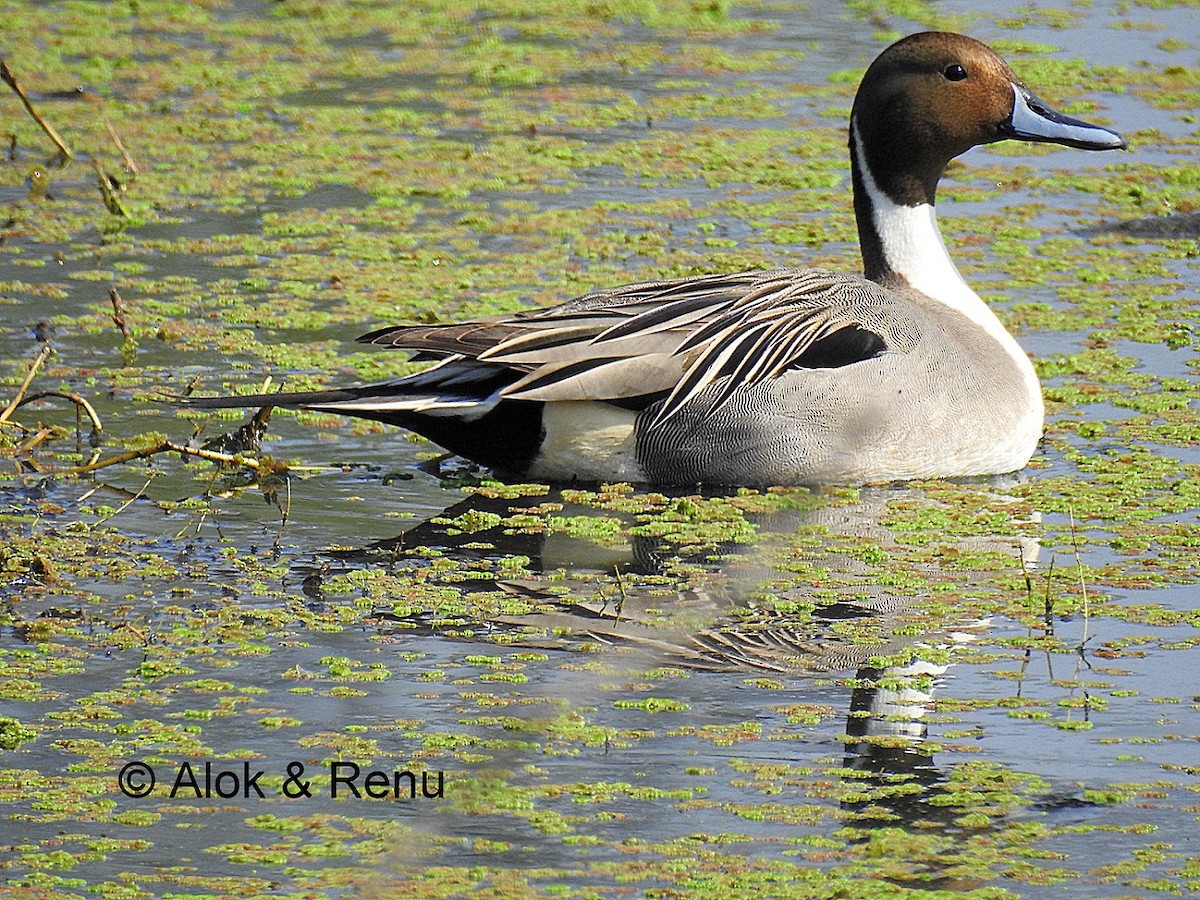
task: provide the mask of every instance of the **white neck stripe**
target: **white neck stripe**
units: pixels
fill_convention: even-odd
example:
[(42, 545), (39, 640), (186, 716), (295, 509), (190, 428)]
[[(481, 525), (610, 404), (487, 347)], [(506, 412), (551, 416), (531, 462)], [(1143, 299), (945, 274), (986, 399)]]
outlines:
[(1012, 339), (991, 310), (966, 283), (952, 261), (941, 237), (933, 205), (925, 203), (915, 206), (898, 205), (877, 184), (867, 164), (862, 141), (856, 122), (852, 122), (856, 161), (871, 212), (871, 223), (878, 238), (886, 267), (920, 292), (962, 313), (996, 337)]
[(1000, 344), (1022, 372), (1034, 403), (1031, 414), (1036, 414), (1040, 428), (1042, 410), (1040, 384), (1028, 356), (986, 303), (965, 282), (950, 257), (938, 229), (934, 207), (930, 204), (907, 206), (894, 202), (877, 184), (868, 166), (857, 121), (851, 120), (856, 166), (867, 197), (871, 220), (869, 224), (878, 238), (885, 268), (931, 299), (959, 312), (981, 327)]

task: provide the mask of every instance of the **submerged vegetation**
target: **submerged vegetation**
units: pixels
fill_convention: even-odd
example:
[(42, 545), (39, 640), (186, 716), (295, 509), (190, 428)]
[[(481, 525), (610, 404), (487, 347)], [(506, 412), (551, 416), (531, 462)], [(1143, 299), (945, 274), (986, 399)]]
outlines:
[[(0, 897), (652, 896), (937, 897), (1135, 896), (1196, 891), (1197, 583), (1200, 574), (1200, 422), (1196, 414), (1200, 49), (1189, 4), (1093, 2), (992, 14), (923, 4), (657, 1), (540, 2), (82, 2), (6, 3), (1, 16), (0, 335)], [(350, 342), (375, 325), (477, 316), (559, 301), (599, 285), (796, 260), (856, 268), (843, 126), (860, 71), (891, 38), (922, 27), (954, 27), (993, 42), (1046, 99), (1124, 132), (1131, 152), (1101, 159), (1048, 148), (996, 145), (951, 166), (938, 212), (955, 260), (1036, 357), (1051, 417), (1045, 443), (1026, 477), (1013, 482), (680, 494), (623, 485), (504, 485), (395, 430), (312, 413), (196, 415), (160, 402), (169, 393), (329, 385), (405, 374), (413, 362)], [(149, 796), (136, 795), (135, 762), (157, 775)]]

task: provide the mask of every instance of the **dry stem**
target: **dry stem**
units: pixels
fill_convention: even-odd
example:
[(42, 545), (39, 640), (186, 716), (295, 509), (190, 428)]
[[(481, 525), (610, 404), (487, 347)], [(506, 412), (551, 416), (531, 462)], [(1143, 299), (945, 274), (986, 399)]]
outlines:
[(128, 329), (124, 313), (123, 302), (119, 293), (115, 287), (111, 287), (109, 291), (110, 300), (113, 307), (113, 312), (112, 317), (114, 322), (119, 329), (125, 341), (131, 340), (131, 335)]
[(139, 174), (139, 170), (136, 164), (130, 156), (120, 138), (113, 127), (107, 116), (103, 116), (103, 121), (109, 134), (115, 145), (121, 154), (124, 166), (131, 174), (135, 176)]
[(219, 463), (245, 466), (257, 471), (263, 469), (263, 464), (258, 460), (253, 458), (190, 447), (169, 440), (165, 440), (149, 448), (123, 452), (103, 460), (85, 465), (59, 470), (62, 474), (82, 474), (139, 459), (143, 459), (162, 453), (177, 453)]
[(80, 395), (65, 391), (57, 390), (48, 390), (36, 393), (23, 398), (15, 405), (19, 406), (52, 396), (65, 399), (73, 403), (80, 409), (87, 414), (92, 423), (94, 432), (98, 435), (103, 433), (103, 426), (95, 410), (87, 400)]
[(52, 351), (50, 343), (43, 343), (25, 378), (16, 395), (0, 415), (0, 423), (6, 422), (17, 408), (24, 402), (23, 398), (29, 386), (36, 374)]
[(52, 126), (37, 112), (5, 61), (0, 61), (0, 77), (18, 96), (33, 119), (43, 130), (64, 156), (69, 159), (75, 156)]
[(111, 214), (128, 219), (130, 216), (119, 196), (118, 190), (114, 186), (114, 180), (109, 177), (97, 160), (93, 159), (91, 161), (97, 175), (99, 188), (104, 204)]

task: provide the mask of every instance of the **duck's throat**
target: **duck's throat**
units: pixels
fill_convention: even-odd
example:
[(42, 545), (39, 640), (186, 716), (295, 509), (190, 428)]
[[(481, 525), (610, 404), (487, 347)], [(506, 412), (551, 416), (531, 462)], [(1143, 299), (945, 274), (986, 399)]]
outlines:
[(1024, 375), (1031, 402), (1031, 416), (1037, 418), (1040, 429), (1041, 399), (1037, 377), (1027, 356), (991, 309), (966, 283), (951, 260), (938, 229), (933, 201), (934, 187), (926, 189), (920, 201), (912, 204), (896, 200), (872, 173), (856, 123), (851, 119), (851, 149), (855, 208), (865, 275), (868, 279), (896, 290), (912, 289), (962, 314), (989, 334), (1001, 345)]
[(969, 315), (975, 307), (981, 307), (991, 317), (990, 312), (958, 272), (947, 251), (938, 228), (931, 190), (905, 190), (903, 199), (895, 199), (872, 172), (856, 121), (851, 122), (851, 146), (854, 199), (865, 277), (878, 283), (890, 286), (906, 285)]

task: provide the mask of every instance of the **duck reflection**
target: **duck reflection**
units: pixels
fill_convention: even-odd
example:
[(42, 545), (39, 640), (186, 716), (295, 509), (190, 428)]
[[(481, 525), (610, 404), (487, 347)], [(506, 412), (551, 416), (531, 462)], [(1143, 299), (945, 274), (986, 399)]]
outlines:
[[(413, 581), (446, 578), (447, 587), (473, 596), (467, 608), (495, 610), (459, 624), (396, 613), (386, 597), (376, 597), (378, 627), (404, 647), (410, 639), (434, 634), (478, 648), (482, 638), (510, 650), (539, 650), (562, 660), (538, 673), (538, 687), (576, 707), (597, 709), (588, 719), (610, 727), (620, 720), (600, 698), (606, 689), (621, 693), (672, 669), (731, 674), (726, 691), (704, 676), (675, 684), (675, 697), (711, 712), (713, 724), (749, 719), (772, 721), (780, 740), (739, 752), (766, 765), (814, 766), (812, 790), (837, 796), (844, 838), (858, 844), (903, 831), (955, 840), (964, 833), (962, 804), (955, 799), (954, 760), (938, 765), (925, 723), (939, 681), (949, 676), (956, 649), (987, 628), (949, 603), (928, 604), (926, 592), (952, 581), (944, 596), (968, 596), (991, 589), (998, 569), (1011, 573), (1035, 564), (1039, 546), (1027, 536), (1029, 507), (1006, 496), (1003, 484), (884, 487), (775, 496), (628, 494), (558, 490), (518, 498), (480, 491), (390, 540), (325, 555), (326, 576), (364, 566), (414, 571)], [(957, 890), (978, 887), (973, 877), (924, 856), (904, 864), (925, 889)], [(724, 516), (736, 508), (746, 527), (726, 525), (718, 539), (660, 529), (665, 520)], [(843, 705), (838, 716), (811, 731), (783, 725), (791, 699), (808, 709)], [(505, 773), (543, 762), (539, 751), (490, 750), (492, 766)], [(743, 709), (741, 686), (754, 691), (757, 682), (788, 694), (778, 705)], [(605, 746), (592, 760), (595, 771), (618, 781), (626, 756)], [(947, 523), (922, 546), (912, 525), (968, 509), (967, 522)], [(947, 565), (947, 558), (1000, 554), (980, 567)], [(515, 704), (509, 714), (537, 716), (538, 705)], [(790, 735), (808, 745), (793, 756), (782, 740)], [(673, 765), (660, 772), (663, 783), (672, 784)], [(533, 611), (520, 614), (501, 612), (525, 604)], [(667, 829), (696, 821), (685, 816)], [(715, 784), (711, 803), (725, 788)]]
[[(361, 565), (428, 566), (431, 555), (453, 558), (459, 564), (447, 576), (459, 592), (489, 592), (529, 601), (532, 613), (488, 615), (486, 623), (471, 623), (470, 638), (479, 640), (481, 627), (508, 646), (558, 651), (610, 649), (627, 653), (640, 669), (666, 667), (774, 676), (819, 673), (846, 678), (852, 689), (846, 727), (847, 766), (884, 773), (928, 764), (928, 758), (915, 751), (927, 732), (922, 720), (954, 645), (971, 640), (985, 622), (931, 621), (912, 585), (946, 578), (937, 560), (911, 563), (912, 553), (904, 555), (911, 579), (897, 578), (888, 563), (904, 538), (888, 524), (889, 512), (898, 506), (938, 505), (917, 487), (899, 486), (864, 489), (855, 494), (795, 492), (757, 507), (753, 495), (646, 495), (663, 520), (712, 503), (742, 510), (746, 527), (733, 537), (688, 541), (649, 526), (636, 498), (557, 489), (527, 497), (478, 492), (393, 539), (350, 550), (331, 551), (322, 567), (305, 573), (304, 591), (318, 597), (323, 578)], [(1000, 552), (1015, 568), (1035, 565), (1038, 547), (1014, 514), (1001, 533), (954, 540), (958, 553)], [(378, 608), (377, 620), (406, 633), (446, 632), (444, 625)], [(993, 508), (1007, 501), (991, 487), (978, 489)], [(501, 560), (529, 560), (516, 575)]]

